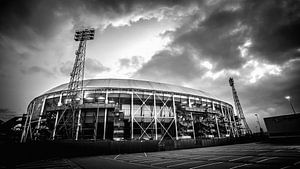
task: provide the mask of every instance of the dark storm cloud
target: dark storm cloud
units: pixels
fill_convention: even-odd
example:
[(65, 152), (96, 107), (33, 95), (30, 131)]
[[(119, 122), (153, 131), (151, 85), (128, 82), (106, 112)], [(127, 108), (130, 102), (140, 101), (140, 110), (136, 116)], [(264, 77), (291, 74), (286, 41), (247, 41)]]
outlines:
[[(230, 34), (234, 29), (238, 29), (240, 11), (231, 11), (217, 10), (207, 17), (204, 21), (199, 24), (197, 28), (185, 33), (180, 35), (174, 39), (173, 45), (178, 45), (188, 47), (192, 47), (203, 54), (198, 56), (200, 58), (207, 59), (216, 64), (216, 69), (231, 68), (236, 68), (246, 61), (240, 57), (240, 52), (238, 46), (242, 45), (245, 41), (245, 32), (241, 31), (231, 35)], [(176, 32), (173, 33), (176, 34)]]
[[(300, 75), (299, 61), (300, 43), (299, 31), (300, 15), (300, 1), (294, 1), (251, 0), (247, 1), (219, 1), (212, 6), (206, 5), (204, 14), (200, 15), (204, 8), (199, 4), (199, 12), (188, 17), (182, 25), (173, 31), (166, 32), (163, 36), (169, 36), (172, 40), (168, 47), (172, 48), (183, 48), (183, 50), (193, 50), (197, 52), (187, 52), (183, 54), (174, 53), (171, 55), (156, 55), (138, 71), (134, 77), (146, 77), (153, 80), (165, 80), (179, 83), (183, 80), (192, 87), (205, 90), (228, 101), (232, 101), (232, 97), (231, 90), (228, 84), (228, 77), (234, 76), (237, 86), (239, 96), (247, 117), (254, 116), (253, 113), (262, 113), (262, 117), (272, 116), (282, 114), (287, 114), (290, 108), (283, 96), (290, 95), (293, 97), (296, 111), (300, 109), (298, 102), (300, 95), (299, 89)], [(270, 64), (276, 64), (281, 70), (280, 74), (275, 75), (268, 72), (263, 74), (261, 78), (254, 83), (249, 82), (251, 75), (254, 70), (259, 71), (265, 68), (263, 63)], [(199, 71), (201, 65), (194, 62), (196, 61), (189, 59), (197, 56), (196, 62), (208, 60), (214, 65), (211, 72), (225, 71), (226, 72), (216, 79), (206, 77), (208, 70)], [(251, 41), (251, 45), (247, 47), (249, 56), (241, 57), (241, 52), (239, 48), (244, 45), (246, 41)], [(256, 66), (249, 68), (242, 67), (250, 60), (256, 60), (261, 64), (258, 70)], [(229, 71), (235, 71), (241, 75), (234, 75)]]
[(164, 50), (154, 55), (150, 61), (143, 65), (142, 69), (139, 70), (135, 75), (135, 76), (139, 78), (144, 77), (154, 78), (154, 79), (162, 81), (165, 80), (163, 78), (167, 79), (170, 78), (175, 79), (179, 81), (183, 80), (187, 80), (191, 79), (195, 77), (195, 74), (200, 74), (204, 72), (203, 68), (199, 68), (197, 65), (197, 60), (191, 56), (188, 51), (184, 51), (179, 53), (170, 51), (168, 50)]
[(253, 40), (253, 45), (250, 49), (250, 51), (269, 61), (277, 63), (281, 63), (290, 59), (293, 58), (299, 57), (300, 37), (300, 1), (271, 1), (267, 0), (265, 1), (246, 1), (244, 6), (245, 14), (244, 23), (250, 26), (251, 30), (251, 37)]
[(88, 23), (81, 19), (88, 19), (88, 17), (84, 17), (84, 15), (98, 15), (100, 19), (106, 18), (109, 19), (113, 19), (125, 16), (138, 10), (143, 11), (143, 12), (165, 6), (184, 5), (189, 4), (184, 1), (176, 0), (167, 0), (163, 1), (159, 0), (150, 1), (146, 0), (101, 0), (97, 1), (91, 0), (62, 0), (64, 1), (54, 0), (50, 2), (45, 0), (29, 0), (25, 1), (9, 0), (1, 0), (0, 23), (0, 32), (7, 35), (20, 39), (29, 40), (34, 37), (29, 35), (33, 33), (47, 38), (51, 37), (58, 27), (67, 19), (71, 19), (76, 26), (84, 26), (78, 24), (87, 23), (89, 27), (94, 23)]
[[(171, 36), (173, 40), (170, 46), (178, 46), (186, 48), (192, 48), (200, 53), (199, 58), (208, 60), (215, 64), (214, 69), (218, 70), (227, 69), (238, 69), (247, 62), (249, 58), (242, 58), (240, 48), (248, 41), (253, 42), (248, 49), (250, 54), (260, 60), (272, 63), (281, 64), (289, 60), (300, 56), (300, 26), (300, 1), (276, 1), (266, 0), (264, 1), (221, 1), (212, 6), (205, 5), (206, 12), (203, 20), (200, 19), (203, 6), (199, 5), (199, 10), (196, 14), (189, 16), (188, 22), (178, 28), (174, 31), (168, 31), (164, 36)], [(196, 26), (191, 26), (196, 24)]]

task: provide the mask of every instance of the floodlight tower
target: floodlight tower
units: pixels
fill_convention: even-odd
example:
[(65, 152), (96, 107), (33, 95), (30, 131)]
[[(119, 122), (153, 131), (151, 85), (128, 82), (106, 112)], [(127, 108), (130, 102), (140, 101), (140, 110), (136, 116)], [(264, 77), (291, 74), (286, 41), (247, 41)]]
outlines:
[[(80, 126), (81, 110), (78, 108), (80, 104), (83, 104), (83, 91), (84, 69), (85, 62), (86, 44), (87, 40), (93, 40), (94, 38), (95, 31), (92, 27), (91, 29), (87, 29), (79, 30), (75, 31), (74, 41), (79, 41), (79, 46), (77, 51), (75, 52), (76, 56), (73, 68), (70, 74), (70, 80), (68, 85), (68, 89), (66, 92), (66, 98), (64, 104), (64, 111), (59, 115), (57, 113), (57, 117), (59, 116), (55, 123), (53, 132), (52, 139), (56, 139), (55, 138), (56, 133), (60, 132), (64, 132), (65, 135), (70, 136), (74, 139), (74, 133), (75, 131), (75, 140), (79, 139), (78, 138), (78, 134)], [(75, 122), (77, 118), (77, 123), (75, 126)], [(65, 112), (71, 111), (69, 114)], [(71, 119), (73, 121), (70, 123)], [(76, 126), (76, 131), (75, 129)]]
[(252, 133), (247, 123), (242, 109), (237, 93), (234, 85), (234, 81), (232, 77), (229, 78), (229, 83), (232, 88), (233, 97), (235, 105), (236, 110), (242, 121), (244, 126), (244, 130), (246, 134), (252, 134)]

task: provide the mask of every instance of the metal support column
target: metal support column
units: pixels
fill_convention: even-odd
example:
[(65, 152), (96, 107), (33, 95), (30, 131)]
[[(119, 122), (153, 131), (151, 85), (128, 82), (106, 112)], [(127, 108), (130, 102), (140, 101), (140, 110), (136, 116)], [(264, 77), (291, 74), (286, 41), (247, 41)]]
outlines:
[(57, 111), (55, 120), (54, 129), (52, 135), (52, 140), (56, 139), (55, 138), (56, 130), (59, 116), (59, 111)]
[(77, 126), (75, 140), (78, 140), (79, 128), (80, 130), (81, 122), (81, 113), (82, 109), (79, 109), (78, 117)]
[(94, 135), (94, 140), (98, 139), (97, 138), (98, 122), (99, 110), (99, 104), (98, 102), (97, 108), (95, 120), (95, 124)]
[(63, 93), (61, 93), (59, 99), (58, 106), (61, 106), (62, 104), (62, 99)]
[(175, 128), (176, 140), (178, 140), (178, 136), (177, 123), (177, 118), (176, 109), (174, 95), (173, 93), (172, 98), (173, 106), (174, 116)]
[(157, 127), (157, 118), (156, 103), (156, 95), (154, 92), (153, 97), (154, 100), (152, 101), (154, 102), (153, 105), (154, 114), (155, 128), (155, 140), (158, 140)]
[(27, 128), (27, 124), (31, 114), (32, 104), (31, 104), (28, 109), (27, 111), (25, 123), (23, 128), (23, 132), (22, 133), (20, 142), (23, 143), (21, 142), (25, 142), (24, 138), (25, 138)]
[[(41, 109), (39, 116), (37, 127), (36, 135), (37, 134), (39, 134), (39, 129), (40, 131), (42, 117), (45, 105), (45, 103), (47, 98), (46, 96), (43, 100), (42, 106)], [(37, 137), (35, 137), (35, 140), (37, 140)]]
[(193, 134), (194, 139), (196, 139), (195, 134), (194, 121), (193, 115), (191, 111), (191, 118), (192, 122)]
[(221, 137), (220, 134), (218, 122), (218, 119), (216, 115), (215, 116), (215, 120), (217, 129), (218, 137), (219, 139)]
[[(32, 135), (32, 133), (30, 130), (31, 127), (31, 123), (33, 112), (34, 114), (35, 100), (31, 109), (31, 114), (30, 114), (28, 123), (25, 135), (25, 137), (24, 141), (27, 140), (28, 132), (30, 131), (30, 134)], [(32, 137), (31, 135), (31, 140), (32, 138)]]
[[(107, 120), (107, 108), (105, 108), (104, 113), (104, 127), (103, 136), (103, 140), (107, 139), (106, 138), (106, 134)], [(105, 102), (105, 104), (108, 104), (108, 91), (106, 91)]]
[(134, 120), (133, 122), (134, 118), (133, 105), (133, 92), (132, 90), (131, 97), (131, 105), (130, 109), (131, 119), (131, 139), (133, 139), (133, 130), (134, 132), (133, 127)]

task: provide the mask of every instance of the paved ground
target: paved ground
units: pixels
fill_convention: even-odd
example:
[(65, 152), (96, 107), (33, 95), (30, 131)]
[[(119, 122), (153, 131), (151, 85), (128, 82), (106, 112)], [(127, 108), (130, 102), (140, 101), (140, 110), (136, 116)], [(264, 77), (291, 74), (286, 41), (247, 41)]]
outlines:
[(224, 146), (201, 148), (171, 151), (147, 153), (127, 154), (103, 156), (84, 157), (59, 160), (52, 160), (42, 161), (20, 165), (16, 168), (64, 168), (109, 169), (137, 169), (141, 168), (146, 169), (162, 168), (179, 169), (224, 169), (246, 169), (261, 168), (266, 169), (271, 168), (288, 169), (300, 169), (300, 145), (297, 146), (293, 145), (288, 146), (257, 143), (249, 143), (247, 144), (241, 144)]

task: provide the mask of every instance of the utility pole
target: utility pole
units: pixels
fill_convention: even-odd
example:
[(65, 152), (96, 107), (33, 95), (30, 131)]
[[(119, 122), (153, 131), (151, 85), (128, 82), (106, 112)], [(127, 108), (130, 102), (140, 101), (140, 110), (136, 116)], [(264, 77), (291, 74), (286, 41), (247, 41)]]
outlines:
[(68, 85), (68, 89), (66, 92), (66, 102), (63, 103), (64, 109), (62, 112), (57, 112), (60, 114), (56, 123), (55, 122), (54, 131), (57, 131), (53, 133), (52, 139), (56, 139), (55, 138), (56, 133), (73, 139), (77, 140), (78, 138), (79, 129), (81, 125), (81, 111), (78, 106), (83, 103), (83, 91), (84, 69), (85, 64), (86, 44), (87, 40), (93, 40), (94, 38), (95, 31), (92, 27), (91, 29), (87, 29), (77, 30), (75, 33), (74, 40), (79, 41), (79, 45), (78, 49), (75, 54), (76, 54), (75, 62), (74, 63), (73, 68), (70, 74), (70, 80)]
[(238, 97), (237, 92), (234, 85), (234, 81), (232, 77), (229, 78), (229, 83), (232, 89), (233, 97), (235, 105), (236, 110), (238, 114), (239, 115), (242, 122), (243, 122), (244, 128), (246, 134), (252, 134), (252, 133), (246, 121), (241, 105)]

